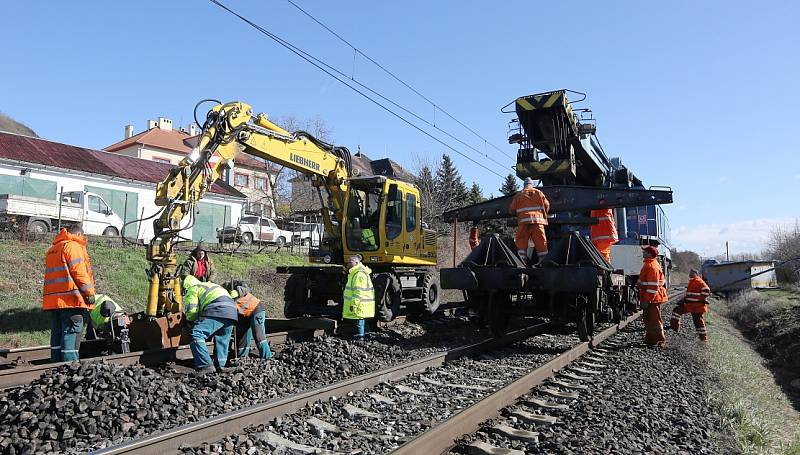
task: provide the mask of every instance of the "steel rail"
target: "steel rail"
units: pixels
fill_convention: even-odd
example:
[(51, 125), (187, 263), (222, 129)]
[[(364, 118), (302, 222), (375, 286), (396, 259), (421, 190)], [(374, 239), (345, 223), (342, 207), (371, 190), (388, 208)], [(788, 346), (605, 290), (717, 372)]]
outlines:
[(491, 338), (475, 344), (460, 347), (345, 380), (317, 389), (269, 401), (155, 434), (136, 440), (92, 452), (96, 454), (126, 454), (130, 453), (162, 455), (169, 453), (179, 453), (180, 445), (196, 445), (203, 442), (219, 440), (228, 435), (240, 433), (247, 426), (270, 421), (275, 418), (298, 410), (310, 404), (336, 396), (342, 396), (348, 393), (365, 389), (384, 382), (396, 380), (432, 367), (437, 367), (449, 361), (462, 357), (499, 348), (529, 337), (544, 333), (553, 328), (554, 324), (542, 323), (515, 331), (499, 338)]
[[(457, 440), (463, 436), (477, 431), (482, 423), (499, 415), (501, 410), (511, 405), (519, 398), (557, 373), (641, 316), (642, 312), (638, 311), (617, 324), (606, 329), (594, 336), (590, 341), (582, 342), (541, 366), (484, 398), (473, 405), (430, 429), (391, 452), (395, 455), (442, 454), (449, 452), (455, 445)], [(672, 295), (667, 303), (673, 302), (680, 294)]]
[[(188, 345), (183, 345), (176, 348), (170, 348), (154, 350), (140, 351), (81, 359), (80, 362), (86, 362), (105, 361), (119, 365), (129, 365), (133, 364), (154, 365), (164, 363), (191, 359), (192, 355)], [(46, 372), (70, 362), (61, 362), (5, 369), (0, 369), (0, 389), (14, 387), (26, 384), (40, 377)], [(312, 339), (321, 335), (325, 332), (319, 329), (299, 329), (290, 331), (266, 334), (270, 344), (275, 345), (285, 344), (288, 340), (299, 341)], [(44, 347), (22, 348), (19, 352), (21, 358), (23, 353), (30, 355), (40, 349), (46, 349), (49, 358), (49, 346)], [(209, 348), (213, 350), (213, 344)]]

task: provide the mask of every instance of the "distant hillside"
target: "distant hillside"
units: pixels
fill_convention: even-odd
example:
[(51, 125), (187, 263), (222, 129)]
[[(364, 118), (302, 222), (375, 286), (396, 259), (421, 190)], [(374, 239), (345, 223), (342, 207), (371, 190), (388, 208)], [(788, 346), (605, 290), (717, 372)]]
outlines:
[(16, 121), (8, 116), (0, 112), (0, 131), (13, 133), (25, 135), (35, 137), (39, 137), (32, 129), (25, 125), (21, 123)]

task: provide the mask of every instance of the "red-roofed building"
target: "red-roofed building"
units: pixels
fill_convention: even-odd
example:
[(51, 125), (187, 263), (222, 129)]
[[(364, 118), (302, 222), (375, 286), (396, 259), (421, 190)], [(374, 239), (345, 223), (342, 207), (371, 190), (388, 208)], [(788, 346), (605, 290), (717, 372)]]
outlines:
[[(148, 120), (147, 130), (134, 135), (133, 126), (128, 124), (125, 128), (125, 138), (121, 141), (103, 148), (105, 151), (147, 160), (176, 165), (196, 146), (199, 132), (194, 123), (187, 129), (174, 129), (170, 120), (159, 116), (158, 120)], [(247, 154), (240, 154), (236, 157), (234, 169), (223, 177), (232, 186), (243, 193), (248, 200), (244, 211), (265, 216), (275, 217), (275, 213), (272, 195), (272, 187), (277, 169), (274, 164)]]
[[(0, 194), (7, 194), (47, 199), (57, 201), (58, 191), (87, 191), (99, 194), (117, 215), (124, 221), (133, 222), (125, 230), (126, 237), (148, 240), (152, 237), (152, 219), (139, 223), (134, 220), (153, 215), (160, 208), (155, 206), (155, 186), (165, 178), (174, 165), (75, 146), (17, 134), (0, 132)], [(216, 241), (216, 229), (237, 222), (241, 215), (245, 195), (226, 183), (218, 180), (198, 205), (193, 224), (183, 235), (196, 241), (203, 240), (209, 242)]]

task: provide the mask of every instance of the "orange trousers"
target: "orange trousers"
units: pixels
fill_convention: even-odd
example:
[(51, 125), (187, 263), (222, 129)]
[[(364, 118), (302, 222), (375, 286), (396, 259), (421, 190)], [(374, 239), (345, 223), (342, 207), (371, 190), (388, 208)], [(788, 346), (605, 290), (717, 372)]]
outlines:
[(663, 323), (661, 317), (661, 303), (652, 303), (642, 302), (641, 304), (644, 308), (643, 317), (645, 328), (645, 336), (644, 343), (653, 346), (663, 346), (666, 340), (664, 330)]
[(609, 264), (611, 263), (611, 250), (613, 243), (605, 240), (601, 240), (596, 242), (593, 241), (593, 243), (600, 253), (605, 257)]
[(670, 322), (670, 326), (675, 332), (679, 331), (681, 322), (681, 316), (689, 312), (692, 316), (697, 336), (702, 341), (708, 341), (707, 328), (703, 316), (704, 312), (690, 311), (685, 304), (680, 304), (673, 309)]
[(548, 252), (548, 246), (545, 231), (545, 225), (542, 224), (527, 223), (518, 225), (515, 238), (515, 244), (519, 252), (527, 251), (529, 240), (533, 241), (537, 255), (540, 257)]

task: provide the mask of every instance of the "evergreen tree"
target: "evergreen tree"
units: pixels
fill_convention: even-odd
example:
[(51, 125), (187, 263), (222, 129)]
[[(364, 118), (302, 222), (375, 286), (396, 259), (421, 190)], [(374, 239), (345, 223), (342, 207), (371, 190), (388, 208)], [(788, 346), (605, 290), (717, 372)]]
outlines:
[(443, 154), (441, 164), (437, 170), (435, 181), (436, 198), (438, 198), (440, 203), (440, 210), (445, 211), (463, 205), (468, 195), (468, 190), (461, 177), (452, 160), (447, 154)]
[(428, 165), (423, 165), (419, 170), (415, 180), (415, 184), (420, 192), (420, 202), (422, 215), (422, 219), (430, 224), (434, 222), (435, 217), (438, 216), (436, 204), (436, 181), (433, 173)]
[(480, 186), (474, 181), (469, 191), (467, 196), (467, 200), (468, 204), (476, 204), (485, 200), (486, 200), (483, 195)]
[(516, 177), (512, 174), (508, 174), (503, 182), (503, 183), (499, 190), (502, 194), (506, 196), (516, 194), (519, 190), (519, 186)]

